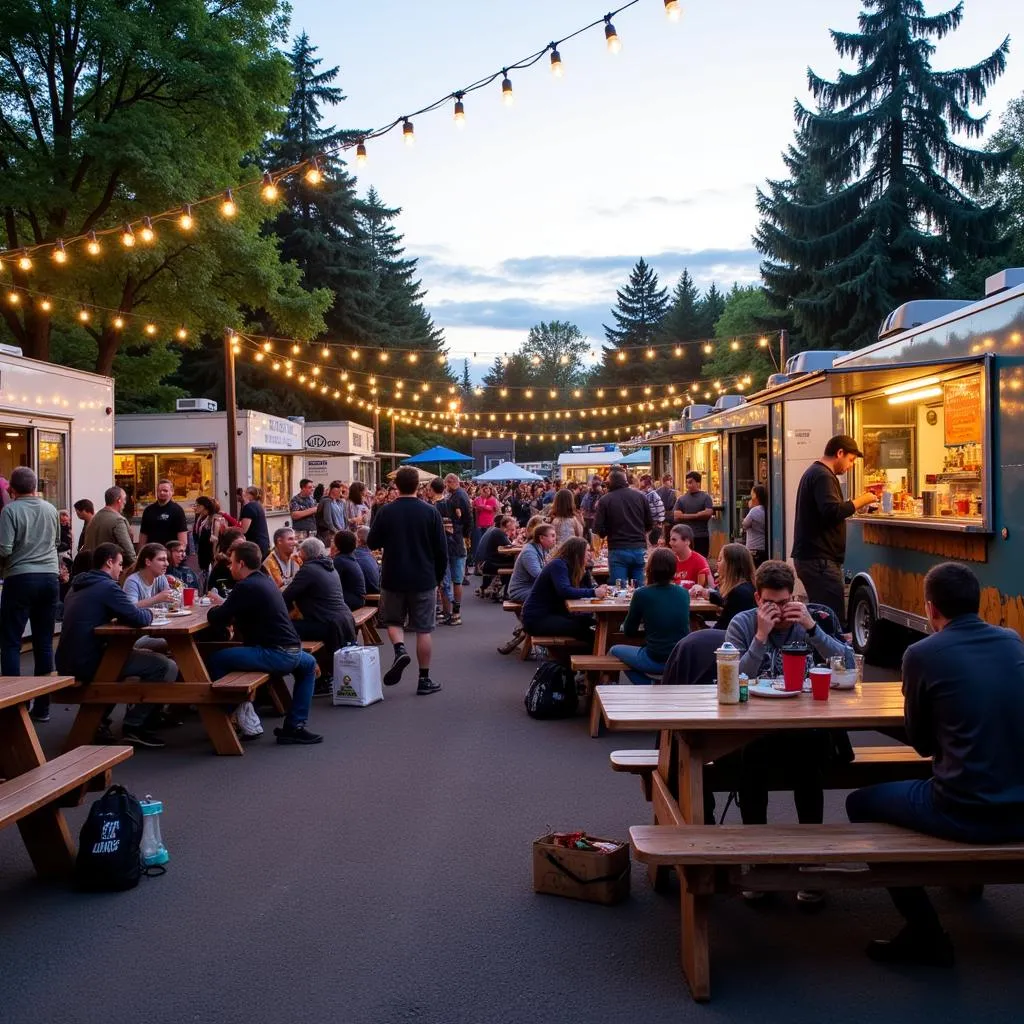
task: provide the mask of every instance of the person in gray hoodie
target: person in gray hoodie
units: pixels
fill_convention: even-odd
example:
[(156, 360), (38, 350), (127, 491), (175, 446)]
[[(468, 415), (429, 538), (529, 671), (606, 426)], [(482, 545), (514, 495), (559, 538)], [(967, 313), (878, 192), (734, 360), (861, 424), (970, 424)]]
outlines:
[(516, 559), (508, 587), (508, 599), (520, 603), (525, 602), (536, 579), (540, 574), (549, 553), (555, 545), (556, 535), (555, 527), (549, 523), (542, 523), (534, 528), (530, 542), (522, 550)]
[[(60, 527), (57, 510), (37, 494), (37, 478), (32, 469), (20, 465), (11, 472), (8, 489), (13, 499), (0, 512), (0, 568), (5, 582), (0, 603), (0, 671), (5, 676), (21, 676), (21, 644), (26, 624), (31, 622), (31, 629), (35, 675), (44, 676), (53, 672), (53, 640), (59, 591), (59, 569), (57, 548), (60, 542)], [(31, 714), (35, 721), (49, 721), (49, 698), (39, 698), (34, 704)]]

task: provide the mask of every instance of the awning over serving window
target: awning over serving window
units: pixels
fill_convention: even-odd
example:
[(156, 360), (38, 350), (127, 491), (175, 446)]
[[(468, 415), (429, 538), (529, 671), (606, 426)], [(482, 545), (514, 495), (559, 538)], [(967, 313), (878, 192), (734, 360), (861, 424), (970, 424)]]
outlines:
[(350, 457), (359, 455), (360, 453), (341, 451), (334, 449), (312, 448), (289, 449), (258, 447), (251, 448), (252, 454), (272, 455), (289, 455), (308, 456), (324, 458), (335, 457)]

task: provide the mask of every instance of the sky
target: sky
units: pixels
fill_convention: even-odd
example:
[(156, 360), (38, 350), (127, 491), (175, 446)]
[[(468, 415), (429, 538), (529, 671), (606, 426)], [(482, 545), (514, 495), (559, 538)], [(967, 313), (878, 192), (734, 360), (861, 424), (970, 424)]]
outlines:
[[(682, 20), (669, 23), (660, 0), (642, 0), (613, 19), (623, 49), (610, 55), (601, 26), (559, 46), (565, 75), (554, 79), (547, 54), (534, 68), (510, 72), (515, 98), (511, 108), (502, 104), (500, 82), (465, 97), (465, 125), (455, 125), (450, 104), (415, 119), (415, 145), (406, 147), (399, 131), (368, 143), (368, 163), (355, 171), (361, 192), (373, 185), (386, 204), (403, 208), (398, 224), (409, 256), (417, 257), (428, 309), (445, 334), (453, 362), (467, 357), (477, 381), (495, 356), (516, 350), (534, 323), (555, 319), (576, 323), (599, 352), (616, 294), (639, 257), (647, 259), (670, 289), (686, 267), (702, 291), (714, 281), (722, 288), (757, 282), (759, 258), (750, 241), (756, 225), (755, 188), (783, 174), (781, 154), (794, 136), (793, 101), (808, 103), (807, 68), (832, 79), (841, 65), (828, 29), (855, 31), (859, 0), (742, 0), (682, 3)], [(292, 31), (306, 30), (327, 67), (340, 64), (338, 82), (348, 99), (327, 116), (344, 128), (375, 129), (541, 49), (612, 10), (611, 0), (431, 1), (293, 0)], [(1009, 0), (966, 0), (962, 28), (937, 44), (933, 68), (971, 65), (990, 53), (1024, 18)], [(1008, 102), (1024, 92), (1024, 32), (1019, 32), (1004, 75), (990, 90), (982, 111), (990, 111), (992, 131)], [(926, 0), (930, 15), (954, 5)]]

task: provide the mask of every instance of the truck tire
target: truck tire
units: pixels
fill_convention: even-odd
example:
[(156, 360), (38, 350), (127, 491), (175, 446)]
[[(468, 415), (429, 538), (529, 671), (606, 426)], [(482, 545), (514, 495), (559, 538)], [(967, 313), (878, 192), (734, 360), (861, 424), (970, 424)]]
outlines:
[(858, 654), (866, 655), (878, 622), (877, 611), (873, 596), (869, 588), (861, 585), (854, 593), (851, 598), (849, 608), (849, 628), (852, 635), (853, 647)]

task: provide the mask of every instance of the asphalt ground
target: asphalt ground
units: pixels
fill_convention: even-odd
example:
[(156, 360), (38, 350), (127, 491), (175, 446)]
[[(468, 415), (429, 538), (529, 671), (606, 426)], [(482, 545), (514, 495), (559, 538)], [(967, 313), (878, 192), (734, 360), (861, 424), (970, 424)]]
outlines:
[[(309, 725), (326, 736), (318, 748), (277, 747), (268, 731), (242, 758), (216, 758), (195, 718), (168, 734), (166, 750), (143, 750), (115, 771), (115, 781), (164, 801), (163, 832), (172, 857), (167, 874), (124, 894), (87, 895), (36, 881), (15, 828), (0, 831), (0, 1022), (14, 1024), (343, 1022), (347, 1024), (512, 1024), (548, 1021), (658, 1023), (747, 1019), (784, 1022), (1005, 1021), (1018, 1017), (1024, 996), (1024, 893), (1013, 887), (990, 888), (981, 902), (970, 903), (942, 890), (934, 897), (959, 953), (954, 971), (888, 969), (869, 962), (861, 952), (869, 937), (892, 934), (900, 924), (883, 891), (832, 893), (823, 912), (807, 917), (788, 896), (753, 909), (738, 898), (717, 898), (712, 917), (712, 1003), (700, 1007), (689, 999), (678, 965), (678, 898), (651, 892), (644, 869), (634, 865), (630, 900), (611, 908), (533, 893), (530, 843), (547, 831), (583, 829), (600, 836), (625, 839), (629, 825), (651, 820), (637, 779), (610, 771), (611, 749), (648, 745), (653, 736), (588, 738), (585, 719), (540, 723), (527, 717), (522, 699), (535, 665), (495, 653), (514, 621), (496, 605), (470, 597), (464, 606), (465, 626), (438, 631), (434, 674), (446, 688), (434, 697), (415, 696), (415, 670), (368, 709), (335, 708), (318, 698)], [(38, 728), (47, 753), (57, 754), (75, 711), (56, 702), (52, 721)], [(790, 797), (772, 795), (771, 820), (794, 820)], [(827, 794), (827, 820), (842, 820), (843, 793)], [(75, 834), (86, 816), (84, 807), (67, 812)], [(892, 669), (871, 668), (869, 678), (892, 677)]]

